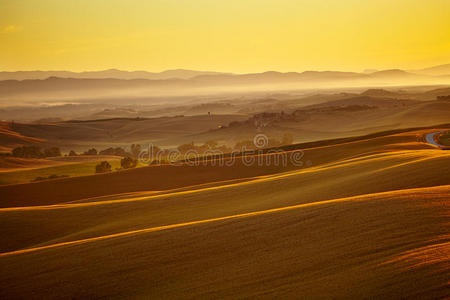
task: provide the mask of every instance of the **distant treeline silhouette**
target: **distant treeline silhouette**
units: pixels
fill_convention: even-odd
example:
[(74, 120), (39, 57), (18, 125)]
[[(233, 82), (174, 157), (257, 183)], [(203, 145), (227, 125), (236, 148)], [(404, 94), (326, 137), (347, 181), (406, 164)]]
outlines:
[(56, 157), (61, 156), (61, 152), (59, 148), (55, 147), (47, 148), (43, 150), (40, 147), (36, 146), (19, 146), (21, 147), (17, 147), (12, 150), (12, 154), (14, 157), (27, 158), (37, 158)]
[(69, 151), (69, 156), (88, 155), (109, 155), (125, 157), (132, 157), (136, 158), (138, 157), (140, 152), (141, 152), (141, 145), (137, 144), (132, 144), (130, 150), (130, 152), (128, 152), (124, 149), (120, 147), (116, 147), (114, 148), (112, 147), (99, 151), (98, 152), (96, 148), (92, 148), (80, 154), (78, 154), (73, 150)]

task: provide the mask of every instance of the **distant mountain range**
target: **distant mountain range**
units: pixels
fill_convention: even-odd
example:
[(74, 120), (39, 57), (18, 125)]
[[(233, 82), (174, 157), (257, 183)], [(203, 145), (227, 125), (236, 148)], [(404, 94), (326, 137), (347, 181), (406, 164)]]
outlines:
[(188, 79), (196, 76), (205, 75), (209, 75), (224, 74), (218, 72), (198, 71), (181, 69), (167, 70), (159, 73), (144, 71), (126, 71), (115, 69), (107, 69), (109, 70), (79, 72), (63, 71), (27, 71), (5, 72), (0, 72), (0, 80), (15, 80), (38, 79), (46, 79), (50, 77), (68, 78), (87, 79), (103, 79), (107, 78), (122, 79), (148, 79), (152, 80), (177, 79)]
[(297, 79), (304, 79), (311, 80), (318, 79), (355, 78), (367, 76), (378, 77), (387, 75), (396, 77), (401, 76), (411, 76), (416, 75), (437, 76), (450, 75), (450, 63), (423, 69), (403, 71), (398, 69), (378, 71), (376, 70), (366, 70), (360, 73), (354, 72), (326, 71), (319, 71), (291, 72), (283, 73), (274, 71), (270, 71), (261, 73), (243, 74), (237, 74), (207, 71), (201, 71), (181, 69), (167, 70), (160, 73), (144, 71), (126, 71), (115, 69), (96, 71), (75, 72), (67, 71), (30, 71), (0, 72), (0, 80), (8, 80), (45, 79), (51, 77), (85, 79), (144, 79), (155, 80), (178, 79), (190, 79), (194, 78), (203, 80), (230, 79), (258, 80), (262, 78), (276, 80)]
[(449, 75), (450, 73), (450, 64), (442, 64), (444, 65), (440, 65), (423, 69), (408, 71), (410, 72), (425, 75), (439, 76), (442, 75)]
[(80, 99), (114, 97), (118, 97), (181, 96), (226, 92), (282, 90), (289, 90), (307, 88), (348, 87), (386, 86), (403, 85), (450, 85), (450, 64), (413, 71), (406, 71), (397, 69), (359, 73), (355, 72), (323, 71), (288, 72), (286, 73), (271, 71), (261, 73), (239, 74), (185, 70), (170, 70), (159, 73), (154, 73), (143, 71), (132, 71), (109, 70), (93, 72), (42, 71), (0, 72), (0, 90), (0, 99), (8, 100), (47, 99)]

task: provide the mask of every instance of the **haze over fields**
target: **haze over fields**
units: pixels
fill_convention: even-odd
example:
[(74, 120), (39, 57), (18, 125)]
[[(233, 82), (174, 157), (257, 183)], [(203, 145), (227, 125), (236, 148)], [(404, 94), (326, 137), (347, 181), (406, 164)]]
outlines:
[[(1, 100), (14, 100), (16, 104), (45, 103), (50, 104), (64, 102), (116, 102), (125, 99), (134, 103), (145, 103), (142, 98), (168, 97), (217, 95), (224, 94), (256, 92), (264, 92), (319, 89), (321, 88), (395, 86), (416, 85), (446, 85), (450, 78), (450, 64), (432, 68), (418, 70), (414, 73), (396, 69), (377, 71), (370, 73), (343, 72), (335, 71), (307, 71), (299, 73), (295, 72), (284, 73), (272, 71), (248, 74), (223, 74), (216, 72), (203, 72), (183, 70), (175, 70), (158, 73), (140, 72), (127, 72), (116, 70), (77, 73), (69, 72), (6, 72), (0, 73), (0, 78), (6, 79), (0, 82)], [(153, 103), (161, 103), (161, 99), (151, 99)]]
[(75, 1), (0, 1), (0, 299), (300, 299), (448, 299), (450, 292), (450, 69), (450, 2), (437, 0), (359, 1), (248, 0), (208, 1), (79, 0)]
[[(430, 134), (450, 132), (450, 86), (445, 84), (394, 87), (312, 88), (307, 90), (253, 91), (160, 98), (156, 97), (88, 99), (77, 102), (44, 103), (31, 98), (18, 105), (6, 104), (1, 111), (0, 144), (2, 152), (0, 174), (0, 221), (1, 299), (51, 297), (114, 298), (257, 297), (365, 298), (370, 297), (442, 298), (448, 295), (449, 244), (448, 209), (450, 191), (449, 152), (427, 142)], [(49, 88), (44, 93), (56, 93), (49, 83), (64, 79), (51, 78), (13, 82), (11, 86), (32, 83), (33, 89), (41, 90), (43, 81)], [(162, 149), (162, 156), (151, 157), (149, 145)], [(134, 166), (124, 164), (125, 156), (138, 163)], [(106, 171), (98, 168), (103, 161), (110, 165)], [(447, 143), (446, 135), (442, 134), (442, 144)], [(238, 75), (204, 75), (209, 76), (242, 76)]]

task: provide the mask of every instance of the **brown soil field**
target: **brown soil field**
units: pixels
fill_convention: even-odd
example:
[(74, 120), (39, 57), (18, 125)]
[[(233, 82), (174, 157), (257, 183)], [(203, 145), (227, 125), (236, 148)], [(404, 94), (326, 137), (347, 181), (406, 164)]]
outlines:
[(0, 187), (2, 198), (0, 212), (0, 266), (1, 298), (57, 298), (63, 295), (73, 298), (143, 298), (226, 298), (247, 297), (270, 298), (278, 297), (337, 298), (440, 298), (448, 295), (450, 173), (446, 172), (450, 165), (450, 152), (431, 147), (423, 142), (423, 135), (441, 128), (396, 133), (332, 144), (326, 143), (303, 149), (302, 166), (244, 166), (242, 156), (230, 167), (214, 165), (212, 160), (201, 166), (153, 166), (106, 174)]
[(321, 146), (297, 150), (290, 148), (285, 157), (290, 157), (301, 150), (301, 166), (293, 165), (288, 158), (286, 165), (275, 163), (277, 158), (283, 153), (267, 154), (266, 158), (270, 163), (261, 167), (256, 163), (246, 166), (242, 157), (236, 157), (234, 163), (230, 163), (230, 166), (220, 166), (219, 162), (211, 161), (202, 162), (193, 166), (188, 164), (151, 166), (136, 169), (97, 175), (72, 178), (66, 178), (43, 182), (14, 185), (0, 186), (0, 194), (4, 195), (4, 200), (0, 202), (0, 207), (34, 205), (43, 205), (67, 202), (90, 197), (104, 196), (113, 194), (146, 191), (158, 191), (200, 184), (240, 178), (250, 178), (299, 169), (309, 167), (318, 167), (328, 163), (333, 163), (369, 154), (386, 153), (398, 154), (400, 150), (410, 151), (411, 155), (418, 155), (426, 151), (418, 151), (433, 148), (422, 142), (422, 137), (425, 131), (410, 132), (340, 143), (335, 145)]

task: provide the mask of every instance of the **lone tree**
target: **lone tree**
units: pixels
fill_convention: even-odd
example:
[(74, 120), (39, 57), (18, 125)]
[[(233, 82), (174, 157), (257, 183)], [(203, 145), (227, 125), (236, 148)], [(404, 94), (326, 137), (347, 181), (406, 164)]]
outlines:
[(121, 167), (124, 169), (135, 168), (137, 165), (137, 160), (130, 157), (123, 157), (125, 158), (121, 159)]
[(77, 153), (73, 150), (72, 149), (69, 153), (69, 156), (77, 156)]
[(107, 161), (103, 161), (97, 165), (96, 166), (96, 173), (101, 173), (110, 172), (111, 170), (111, 166)]

